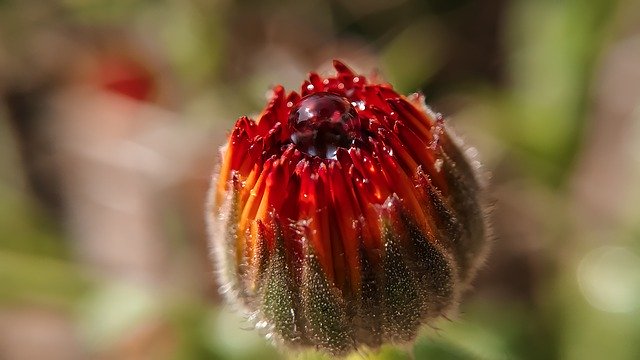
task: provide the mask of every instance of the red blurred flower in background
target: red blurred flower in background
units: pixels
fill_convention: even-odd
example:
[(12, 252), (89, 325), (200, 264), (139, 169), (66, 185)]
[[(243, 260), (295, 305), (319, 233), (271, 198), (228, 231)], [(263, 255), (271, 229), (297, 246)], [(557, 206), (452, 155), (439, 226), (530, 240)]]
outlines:
[(300, 93), (287, 93), (280, 85), (274, 89), (272, 99), (256, 121), (243, 116), (237, 121), (226, 145), (222, 149), (222, 162), (211, 192), (210, 232), (224, 291), (231, 301), (239, 304), (252, 320), (278, 343), (294, 348), (312, 347), (334, 355), (344, 355), (360, 347), (375, 348), (386, 342), (401, 343), (413, 340), (422, 325), (454, 309), (461, 293), (468, 285), (484, 253), (487, 232), (482, 204), (482, 189), (472, 162), (463, 153), (459, 144), (446, 129), (442, 117), (427, 108), (422, 95), (401, 96), (386, 84), (370, 84), (365, 77), (355, 74), (342, 63), (334, 61), (338, 76), (324, 79), (314, 73), (304, 82)]

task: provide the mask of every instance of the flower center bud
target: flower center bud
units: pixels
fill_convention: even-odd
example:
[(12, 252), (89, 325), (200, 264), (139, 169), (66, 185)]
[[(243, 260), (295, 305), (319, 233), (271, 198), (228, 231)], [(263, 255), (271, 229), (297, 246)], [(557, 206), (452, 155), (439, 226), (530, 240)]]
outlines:
[(298, 104), (291, 109), (288, 124), (291, 131), (291, 140), (297, 146), (299, 150), (313, 156), (329, 159), (336, 159), (336, 152), (340, 146), (346, 148), (350, 146), (350, 138), (349, 133), (354, 127), (353, 121), (357, 118), (356, 111), (347, 99), (338, 95), (326, 92), (318, 92), (302, 98)]

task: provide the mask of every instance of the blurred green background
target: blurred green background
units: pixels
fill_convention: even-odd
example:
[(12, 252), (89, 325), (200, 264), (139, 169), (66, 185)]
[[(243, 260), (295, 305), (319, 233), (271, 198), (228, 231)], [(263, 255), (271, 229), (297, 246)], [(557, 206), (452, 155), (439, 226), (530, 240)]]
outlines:
[[(494, 240), (492, 253), (456, 317), (435, 323), (410, 349), (385, 348), (380, 354), (360, 356), (382, 359), (581, 359), (640, 359), (640, 2), (629, 0), (428, 0), (237, 1), (176, 0), (148, 1), (70, 0), (62, 1), (0, 0), (0, 359), (275, 359), (291, 357), (272, 348), (220, 300), (209, 263), (203, 220), (204, 198), (219, 146), (238, 115), (259, 113), (269, 87), (282, 82), (288, 89), (297, 88), (309, 70), (327, 71), (332, 58), (342, 59), (362, 73), (378, 72), (401, 92), (424, 91), (428, 102), (478, 151), (491, 180)], [(317, 359), (317, 354), (302, 354), (303, 359)]]

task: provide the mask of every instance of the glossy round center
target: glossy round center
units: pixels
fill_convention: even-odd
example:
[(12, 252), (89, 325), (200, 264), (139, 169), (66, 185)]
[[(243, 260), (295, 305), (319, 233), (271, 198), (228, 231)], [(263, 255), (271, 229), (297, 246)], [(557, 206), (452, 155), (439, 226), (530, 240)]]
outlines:
[(350, 144), (349, 130), (353, 130), (353, 123), (357, 117), (356, 111), (347, 99), (335, 94), (324, 92), (307, 95), (291, 110), (288, 122), (291, 132), (291, 140), (297, 145), (298, 149), (310, 155), (330, 159), (336, 159), (336, 152), (339, 147), (347, 148)]

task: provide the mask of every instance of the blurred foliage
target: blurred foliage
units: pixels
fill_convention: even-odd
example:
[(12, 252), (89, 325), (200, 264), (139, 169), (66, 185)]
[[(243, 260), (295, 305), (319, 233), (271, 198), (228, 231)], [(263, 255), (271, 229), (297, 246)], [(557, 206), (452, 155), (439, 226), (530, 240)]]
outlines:
[[(364, 73), (375, 68), (401, 92), (423, 91), (430, 106), (452, 116), (450, 121), (479, 151), (492, 177), (491, 193), (496, 237), (493, 253), (457, 317), (431, 324), (412, 348), (388, 347), (375, 354), (353, 354), (352, 359), (640, 359), (640, 300), (640, 157), (640, 88), (632, 86), (640, 80), (640, 5), (634, 0), (490, 0), (486, 1), (342, 0), (301, 2), (172, 0), (154, 1), (67, 0), (50, 2), (1, 0), (0, 5), (0, 199), (0, 338), (9, 339), (12, 332), (37, 333), (18, 344), (0, 339), (0, 358), (11, 358), (22, 351), (70, 351), (80, 358), (229, 359), (324, 358), (315, 353), (280, 354), (219, 300), (208, 265), (201, 211), (216, 149), (230, 124), (240, 115), (259, 111), (269, 86), (280, 83), (290, 88), (298, 86), (306, 71), (325, 68), (332, 58), (342, 58)], [(181, 119), (179, 123), (165, 131), (180, 149), (196, 142), (190, 134), (206, 134), (206, 146), (191, 158), (204, 159), (153, 194), (159, 231), (169, 259), (156, 275), (163, 281), (140, 281), (120, 272), (118, 265), (105, 272), (79, 247), (78, 222), (68, 207), (70, 187), (60, 186), (69, 168), (57, 168), (51, 157), (56, 139), (50, 133), (50, 105), (58, 90), (71, 86), (88, 53), (97, 58), (110, 47), (129, 50), (150, 69), (159, 90), (150, 104)], [(59, 315), (73, 329), (67, 342), (47, 342), (46, 317), (33, 324), (25, 314), (38, 310)], [(169, 171), (179, 168), (179, 162), (169, 162)]]

